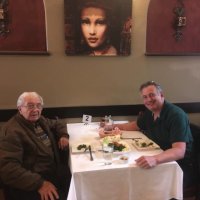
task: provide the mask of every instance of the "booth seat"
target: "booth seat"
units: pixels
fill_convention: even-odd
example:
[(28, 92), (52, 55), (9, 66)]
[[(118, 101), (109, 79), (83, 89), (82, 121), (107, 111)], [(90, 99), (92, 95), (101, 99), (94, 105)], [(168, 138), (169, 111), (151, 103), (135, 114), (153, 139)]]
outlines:
[(193, 142), (193, 154), (191, 166), (192, 164), (194, 172), (194, 177), (191, 177), (192, 183), (191, 181), (190, 185), (185, 188), (184, 189), (184, 194), (183, 192), (184, 199), (191, 197), (193, 197), (194, 200), (200, 200), (200, 126), (196, 125), (192, 123), (191, 122), (190, 127), (194, 141)]

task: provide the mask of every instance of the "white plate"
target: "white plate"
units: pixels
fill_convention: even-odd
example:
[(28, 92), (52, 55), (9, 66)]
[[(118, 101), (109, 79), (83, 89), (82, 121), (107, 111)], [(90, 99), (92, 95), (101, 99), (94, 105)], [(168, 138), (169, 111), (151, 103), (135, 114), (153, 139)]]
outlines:
[(159, 145), (156, 144), (156, 143), (149, 139), (136, 139), (132, 141), (133, 146), (138, 150), (151, 150), (160, 149)]
[[(83, 144), (87, 146), (87, 149), (90, 144), (88, 143), (86, 143), (82, 142), (84, 143), (73, 144), (71, 148), (71, 152), (74, 153), (86, 153), (84, 152), (90, 153), (89, 152), (88, 148), (85, 152), (85, 147), (84, 149), (83, 147), (80, 151), (78, 148), (79, 145), (83, 145)], [(91, 150), (94, 151), (94, 149), (91, 144)]]

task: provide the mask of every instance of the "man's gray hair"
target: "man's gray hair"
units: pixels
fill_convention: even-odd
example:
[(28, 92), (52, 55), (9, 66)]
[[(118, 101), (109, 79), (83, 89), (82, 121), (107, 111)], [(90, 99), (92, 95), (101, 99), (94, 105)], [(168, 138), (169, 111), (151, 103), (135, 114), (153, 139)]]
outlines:
[(159, 84), (154, 81), (148, 81), (146, 82), (141, 85), (139, 90), (140, 92), (145, 88), (149, 86), (155, 86), (158, 92), (162, 92), (163, 91), (160, 84)]
[(19, 107), (23, 105), (24, 103), (24, 101), (25, 97), (30, 96), (34, 96), (39, 98), (43, 107), (43, 104), (44, 106), (43, 99), (37, 92), (23, 92), (18, 98), (17, 103), (17, 107)]

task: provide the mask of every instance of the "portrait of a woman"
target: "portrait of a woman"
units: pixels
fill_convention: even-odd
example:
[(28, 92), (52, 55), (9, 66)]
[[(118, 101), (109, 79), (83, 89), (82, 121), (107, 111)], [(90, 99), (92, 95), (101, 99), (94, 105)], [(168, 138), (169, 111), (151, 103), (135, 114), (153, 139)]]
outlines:
[(109, 29), (111, 25), (109, 19), (109, 9), (107, 9), (101, 5), (96, 4), (96, 3), (91, 2), (86, 4), (85, 5), (81, 10), (80, 15), (81, 31), (83, 39), (85, 43), (85, 49), (87, 49), (86, 53), (90, 55), (98, 56), (103, 55), (117, 55), (117, 51), (115, 47), (110, 43), (110, 40)]
[[(66, 40), (67, 44), (66, 51), (67, 54), (76, 55), (101, 56), (115, 56), (120, 55), (120, 46), (123, 42), (122, 40), (121, 42), (124, 17), (123, 21), (119, 19), (116, 14), (119, 13), (117, 9), (116, 2), (112, 1), (98, 0), (76, 0), (76, 4), (73, 5), (78, 8), (75, 10), (76, 15), (72, 15), (74, 16), (65, 20), (68, 22), (73, 22), (73, 24), (67, 26), (69, 34), (70, 29), (72, 34), (66, 36)], [(65, 12), (73, 10), (72, 7), (67, 8)], [(130, 19), (130, 14), (128, 15), (129, 19)], [(67, 3), (65, 1), (65, 6)]]

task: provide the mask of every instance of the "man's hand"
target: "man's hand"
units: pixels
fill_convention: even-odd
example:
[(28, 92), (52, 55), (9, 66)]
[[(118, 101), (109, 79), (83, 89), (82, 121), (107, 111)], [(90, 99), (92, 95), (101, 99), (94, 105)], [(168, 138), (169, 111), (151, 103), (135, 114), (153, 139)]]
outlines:
[(166, 150), (159, 154), (152, 156), (142, 156), (139, 158), (135, 160), (137, 165), (142, 168), (147, 168), (145, 169), (151, 168), (159, 164), (164, 163), (181, 159), (184, 157), (186, 147), (186, 143), (184, 142), (177, 142), (172, 144), (172, 148)]
[(139, 157), (139, 158), (135, 160), (137, 165), (142, 168), (148, 169), (153, 167), (157, 165), (157, 161), (155, 157), (153, 156), (143, 156)]
[(64, 137), (61, 137), (58, 143), (59, 148), (62, 150), (64, 150), (67, 146), (68, 148), (69, 142), (68, 138)]
[(41, 197), (41, 200), (54, 200), (59, 199), (59, 195), (58, 195), (56, 187), (50, 182), (48, 181), (44, 181), (41, 187), (40, 187), (38, 191)]

